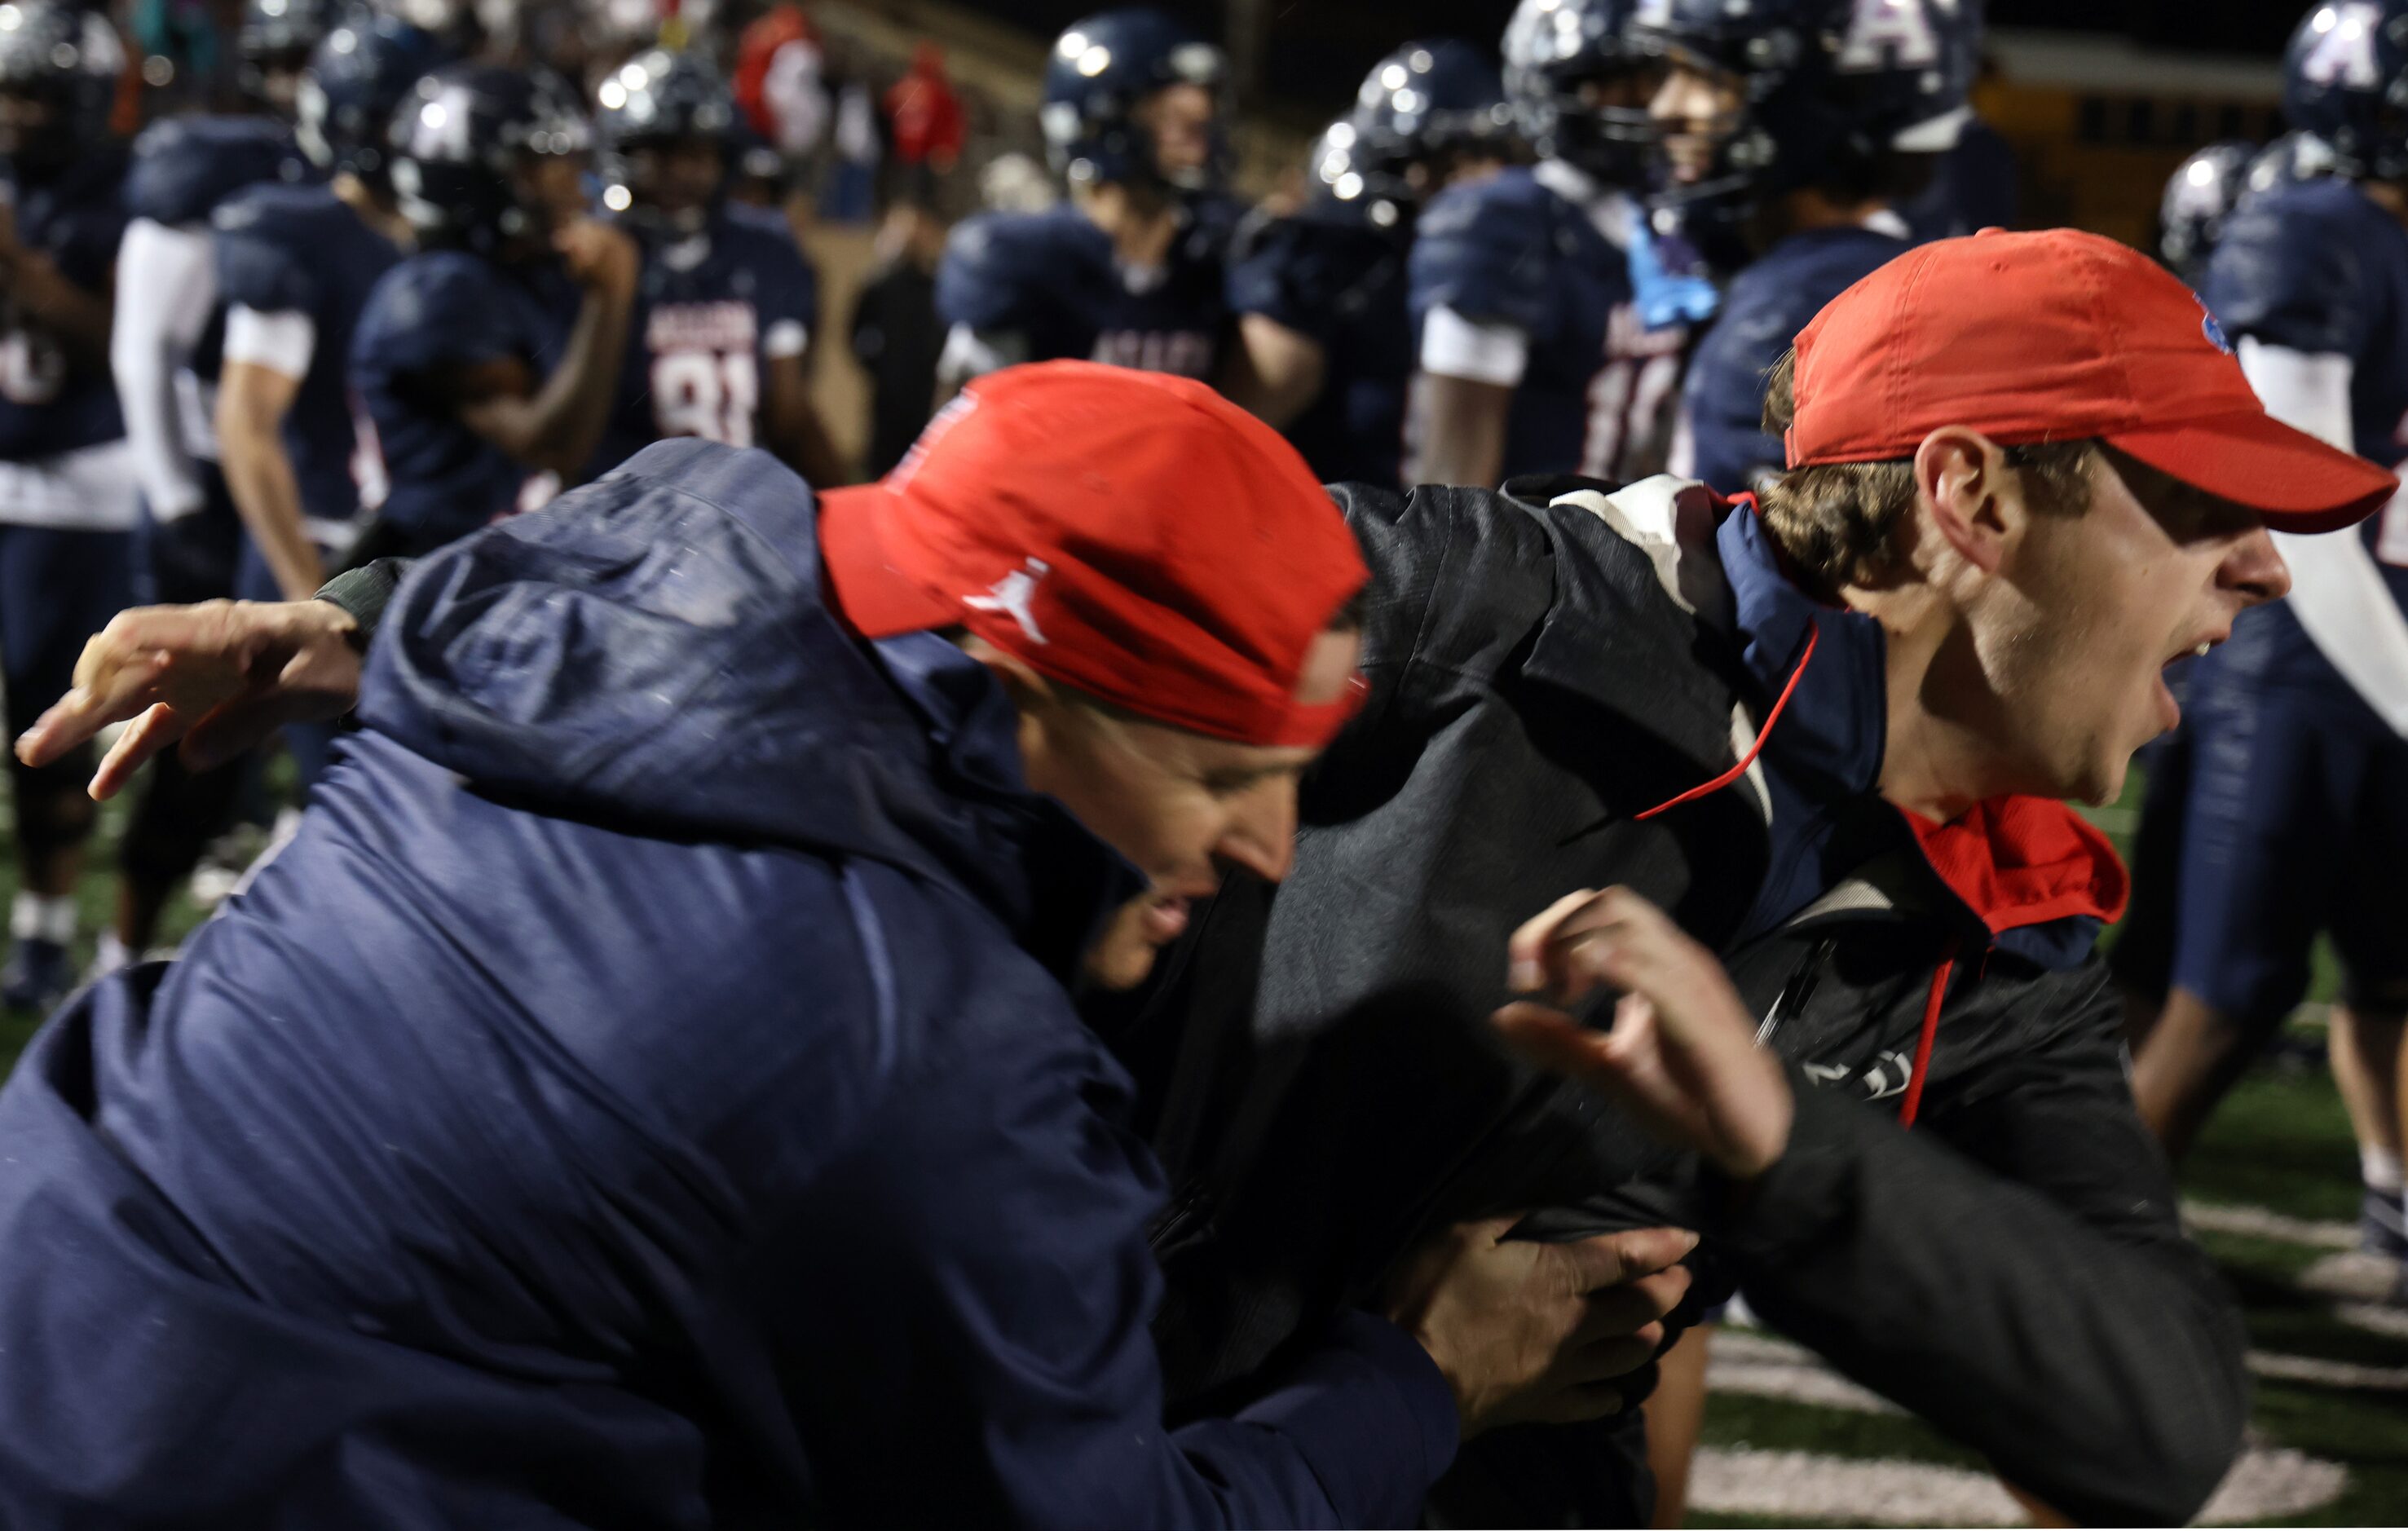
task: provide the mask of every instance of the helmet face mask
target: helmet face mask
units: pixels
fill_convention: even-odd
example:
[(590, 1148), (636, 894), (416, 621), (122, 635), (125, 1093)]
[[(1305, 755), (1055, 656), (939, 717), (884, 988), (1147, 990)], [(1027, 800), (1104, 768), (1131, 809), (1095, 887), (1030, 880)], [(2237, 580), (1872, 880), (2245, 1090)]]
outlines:
[(1661, 65), (1627, 39), (1635, 0), (1521, 0), (1503, 35), (1503, 86), (1518, 130), (1541, 157), (1570, 164), (1605, 184), (1634, 189), (1643, 183), (1655, 137), (1646, 107)]
[(700, 230), (725, 192), (737, 119), (734, 100), (721, 79), (690, 56), (653, 49), (626, 62), (597, 86), (595, 133), (606, 186), (603, 204), (638, 225), (688, 234)]
[(0, 6), (0, 157), (20, 177), (39, 179), (58, 175), (77, 164), (93, 144), (108, 136), (125, 55), (115, 32), (102, 16), (58, 0), (12, 0)]
[(531, 253), (583, 210), (582, 173), (590, 162), (591, 130), (566, 87), (551, 77), (484, 65), (452, 65), (425, 77), (394, 116), (392, 131), (392, 179), (401, 211), (427, 244), (461, 248), (508, 260)]
[(1982, 7), (1969, 0), (1641, 0), (1628, 36), (1632, 45), (1659, 59), (1669, 73), (1651, 110), (1661, 143), (1650, 181), (1658, 229), (1677, 229), (1721, 265), (1744, 260), (1764, 226), (1760, 215), (1789, 192), (1811, 188), (1848, 203), (1903, 195), (1929, 165), (1927, 155), (1954, 144), (1978, 60)]
[(244, 93), (280, 116), (293, 117), (297, 107), (299, 83), (316, 50), (327, 35), (333, 7), (325, 0), (248, 0), (235, 45), (239, 62), (237, 83)]
[[(724, 140), (697, 136), (648, 138), (618, 149), (611, 188), (605, 193), (606, 204), (638, 224), (656, 224), (674, 234), (698, 233), (727, 187), (727, 151)], [(615, 191), (624, 191), (626, 207), (619, 207)]]
[(451, 61), (448, 51), (433, 35), (394, 18), (354, 13), (333, 29), (315, 48), (307, 72), (296, 83), (294, 116), (296, 140), (306, 155), (322, 170), (356, 176), (380, 189), (386, 184), (390, 168), (390, 141), (395, 112), (420, 79)]
[(1054, 169), (1075, 188), (1114, 184), (1173, 194), (1215, 192), (1226, 179), (1226, 57), (1166, 15), (1146, 8), (1106, 12), (1075, 23), (1062, 34), (1050, 55), (1039, 122)]
[(2296, 28), (2285, 56), (2285, 116), (2293, 127), (2315, 136), (2331, 150), (2335, 172), (2350, 179), (2408, 181), (2408, 0), (2341, 0), (2314, 6)]
[(63, 165), (72, 148), (72, 137), (58, 131), (62, 117), (59, 102), (49, 93), (0, 86), (0, 159), (21, 171), (50, 169)]

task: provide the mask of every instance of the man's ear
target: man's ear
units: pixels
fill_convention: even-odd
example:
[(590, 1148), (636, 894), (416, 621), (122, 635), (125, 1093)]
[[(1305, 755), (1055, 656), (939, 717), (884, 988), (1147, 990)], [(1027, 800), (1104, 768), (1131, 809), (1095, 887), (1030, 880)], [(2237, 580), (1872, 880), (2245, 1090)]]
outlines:
[(1017, 708), (1025, 716), (1046, 709), (1059, 698), (1054, 684), (1016, 655), (974, 634), (963, 633), (955, 640), (964, 652), (989, 669)]
[(1913, 464), (1917, 494), (1936, 535), (1966, 563), (1985, 574), (1995, 573), (2003, 559), (2006, 544), (2017, 529), (2023, 508), (2014, 493), (2000, 450), (1982, 435), (1966, 427), (1945, 426), (1929, 434), (1919, 446)]

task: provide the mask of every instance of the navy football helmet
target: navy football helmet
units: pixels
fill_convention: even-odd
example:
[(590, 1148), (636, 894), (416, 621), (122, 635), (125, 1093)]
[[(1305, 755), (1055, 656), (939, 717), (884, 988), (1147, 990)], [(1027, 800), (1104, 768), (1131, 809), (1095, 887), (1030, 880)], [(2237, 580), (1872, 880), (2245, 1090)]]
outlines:
[(1380, 61), (1366, 77), (1350, 117), (1358, 158), (1397, 169), (1469, 150), (1503, 154), (1514, 140), (1513, 114), (1506, 102), (1500, 73), (1471, 43), (1444, 38), (1407, 43)]
[(116, 93), (126, 61), (123, 46), (104, 14), (61, 0), (13, 0), (0, 6), (0, 94), (41, 104), (41, 122), (0, 130), (0, 155), (19, 175), (45, 176), (62, 169), (108, 134)]
[(1360, 207), (1377, 226), (1389, 227), (1401, 221), (1434, 186), (1429, 183), (1447, 157), (1467, 152), (1504, 156), (1518, 142), (1498, 72), (1473, 46), (1455, 38), (1410, 42), (1383, 58), (1367, 74), (1351, 114), (1325, 129), (1308, 162), (1308, 192), (1312, 196)]
[(2244, 196), (2254, 196), (2282, 185), (2300, 183), (2338, 173), (2335, 155), (2330, 146), (2313, 134), (2296, 131), (2278, 137), (2257, 154), (2247, 170)]
[(1983, 24), (1979, 0), (1640, 0), (1630, 35), (1633, 43), (1665, 58), (1736, 82), (1740, 109), (1716, 128), (1713, 165), (1692, 181), (1665, 177), (1657, 205), (1681, 208), (1686, 223), (1717, 214), (1735, 219), (1766, 196), (1815, 183), (1838, 183), (1860, 196), (1879, 193), (1882, 169), (1895, 151), (1937, 153), (1952, 147), (1968, 113), (1967, 95), (1977, 70)]
[[(471, 58), (482, 53), (490, 38), (480, 0), (367, 0), (373, 9), (433, 36), (456, 58)], [(516, 12), (516, 4), (493, 6), (497, 12), (508, 14)]]
[(2159, 250), (2165, 262), (2196, 287), (2226, 222), (2245, 193), (2251, 165), (2260, 153), (2259, 145), (2233, 139), (2208, 145), (2186, 158), (2170, 179), (2161, 200)]
[(1642, 91), (1622, 105), (1599, 106), (1584, 93), (1593, 83), (1639, 79), (1650, 71), (1650, 61), (1630, 46), (1627, 34), (1638, 0), (1521, 0), (1504, 33), (1502, 83), (1517, 130), (1541, 158), (1564, 160), (1612, 185), (1635, 186), (1645, 173), (1652, 134)]
[(2311, 8), (2293, 34), (2285, 58), (2285, 115), (2292, 126), (2315, 136), (2332, 150), (2336, 172), (2351, 179), (2408, 179), (2408, 0), (2332, 0)]
[[(732, 93), (715, 71), (690, 54), (655, 49), (636, 56), (605, 79), (596, 90), (598, 109), (594, 126), (605, 186), (603, 203), (613, 211), (648, 217), (656, 190), (638, 184), (628, 156), (642, 146), (702, 139), (718, 146), (724, 165), (738, 117)], [(673, 221), (690, 233), (708, 213), (708, 206), (690, 210)]]
[(527, 157), (587, 154), (593, 142), (590, 127), (569, 89), (554, 76), (488, 65), (453, 64), (421, 79), (394, 114), (392, 129), (392, 179), (401, 210), (423, 242), (494, 255), (511, 240), (545, 234), (554, 214), (530, 197), (520, 171)]
[(288, 79), (302, 72), (332, 26), (337, 7), (335, 0), (247, 0), (236, 36), (237, 83), (246, 95), (281, 107), (292, 103), (280, 101), (272, 78), (280, 75)]
[(389, 131), (394, 111), (421, 78), (453, 60), (450, 51), (431, 34), (391, 16), (359, 11), (345, 17), (318, 46), (297, 93), (295, 136), (305, 154), (322, 170), (352, 173), (381, 185), (389, 169)]
[(1045, 76), (1040, 124), (1055, 171), (1077, 182), (1159, 185), (1188, 192), (1214, 189), (1226, 173), (1226, 154), (1216, 111), (1212, 149), (1204, 165), (1193, 170), (1167, 170), (1147, 130), (1135, 120), (1139, 105), (1158, 91), (1179, 84), (1195, 84), (1219, 95), (1226, 80), (1226, 61), (1221, 50), (1159, 10), (1134, 8), (1103, 13), (1072, 24), (1055, 41)]

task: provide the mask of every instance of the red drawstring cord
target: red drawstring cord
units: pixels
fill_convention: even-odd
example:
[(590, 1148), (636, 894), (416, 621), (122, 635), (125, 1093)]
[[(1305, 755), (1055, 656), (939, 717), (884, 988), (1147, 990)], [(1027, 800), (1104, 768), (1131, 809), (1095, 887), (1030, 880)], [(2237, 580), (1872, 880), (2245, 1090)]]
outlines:
[(1952, 937), (1933, 977), (1908, 1084), (1899, 1113), (1901, 1127), (1911, 1127), (1916, 1119), (1940, 1019), (1959, 944), (1957, 937)]
[[(1760, 753), (1770, 732), (1794, 694), (1815, 651), (1820, 630), (1810, 623), (1807, 638), (1794, 669), (1768, 714), (1754, 741), (1733, 766), (1715, 778), (1635, 816), (1640, 821), (1649, 820), (1671, 808), (1717, 792), (1742, 777)], [(1953, 937), (1934, 975), (1922, 1023), (1915, 1054), (1899, 1115), (1900, 1125), (1911, 1127), (1916, 1118), (1940, 1020), (1959, 942)]]
[(1814, 651), (1820, 629), (1810, 623), (1806, 641), (1793, 672), (1768, 714), (1755, 739), (1734, 766), (1726, 772), (1656, 807), (1635, 815), (1640, 822), (1651, 819), (1670, 809), (1717, 792), (1743, 776), (1761, 751), (1769, 736), (1795, 692)]

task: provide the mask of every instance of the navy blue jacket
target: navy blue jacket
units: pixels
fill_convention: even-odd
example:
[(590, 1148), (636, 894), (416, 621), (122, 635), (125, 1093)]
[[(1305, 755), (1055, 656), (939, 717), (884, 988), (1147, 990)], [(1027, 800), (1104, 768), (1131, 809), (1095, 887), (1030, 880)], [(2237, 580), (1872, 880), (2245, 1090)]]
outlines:
[(928, 635), (864, 646), (821, 606), (811, 496), (767, 455), (690, 439), (652, 446), (607, 480), (427, 558), (399, 591), (368, 665), (358, 735), (280, 859), (196, 936), (184, 959), (101, 982), (44, 1029), (0, 1101), (0, 1524), (493, 1525), (1390, 1524), (1409, 1518), (1454, 1450), (1454, 1407), (1435, 1366), (1393, 1326), (1354, 1313), (1235, 1417), (1164, 1428), (1161, 1370), (1147, 1326), (1161, 1287), (1144, 1231), (1162, 1198), (1154, 1161), (1125, 1125), (1128, 1080), (1071, 1010), (1063, 986), (1091, 929), (1134, 883), (1127, 865), (1019, 780), (1011, 708), (982, 668)]

